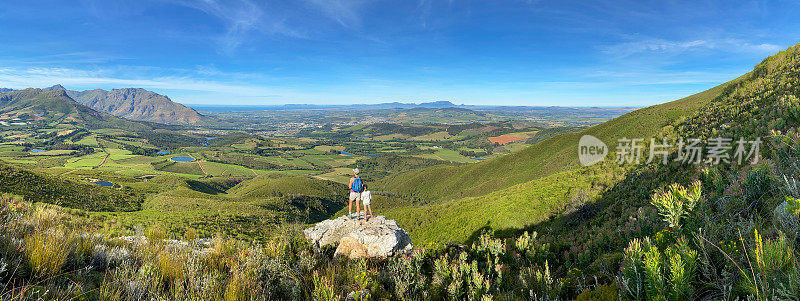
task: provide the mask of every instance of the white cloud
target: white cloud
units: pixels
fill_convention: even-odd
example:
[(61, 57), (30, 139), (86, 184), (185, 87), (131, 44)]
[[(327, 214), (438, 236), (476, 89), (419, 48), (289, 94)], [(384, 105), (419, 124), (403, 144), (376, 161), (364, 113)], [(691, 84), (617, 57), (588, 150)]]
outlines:
[(360, 9), (367, 2), (362, 0), (304, 0), (309, 4), (319, 10), (322, 14), (346, 28), (359, 28), (361, 25), (361, 18)]
[(639, 54), (657, 53), (664, 54), (679, 54), (696, 51), (706, 51), (711, 50), (736, 53), (753, 53), (765, 55), (774, 53), (784, 48), (778, 45), (766, 43), (752, 43), (739, 39), (706, 39), (684, 40), (669, 40), (657, 38), (647, 38), (634, 41), (626, 42), (600, 47), (601, 52), (612, 56), (623, 57)]

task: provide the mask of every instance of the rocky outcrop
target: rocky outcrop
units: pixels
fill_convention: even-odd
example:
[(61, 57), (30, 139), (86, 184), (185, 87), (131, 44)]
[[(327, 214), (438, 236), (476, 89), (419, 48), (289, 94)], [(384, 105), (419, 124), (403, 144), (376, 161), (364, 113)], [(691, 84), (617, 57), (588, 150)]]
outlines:
[(413, 249), (413, 245), (407, 232), (398, 226), (394, 220), (388, 220), (383, 216), (376, 216), (367, 221), (353, 219), (343, 216), (336, 219), (323, 221), (310, 228), (304, 230), (305, 237), (311, 241), (316, 248), (328, 245), (337, 245), (336, 256), (345, 256), (351, 258), (383, 258), (409, 252)]

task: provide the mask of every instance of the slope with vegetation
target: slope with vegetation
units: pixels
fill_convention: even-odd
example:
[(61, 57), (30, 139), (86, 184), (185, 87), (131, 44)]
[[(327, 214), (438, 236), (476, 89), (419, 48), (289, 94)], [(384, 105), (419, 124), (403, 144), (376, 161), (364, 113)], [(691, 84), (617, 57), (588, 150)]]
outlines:
[(248, 240), (264, 240), (275, 235), (281, 224), (294, 222), (303, 223), (314, 223), (327, 218), (344, 207), (346, 186), (342, 184), (301, 176), (261, 176), (248, 180), (215, 179), (190, 180), (179, 176), (163, 175), (152, 178), (147, 182), (152, 192), (142, 205), (140, 210), (134, 212), (94, 213), (90, 217), (107, 225), (107, 230), (116, 233), (123, 233), (136, 226), (156, 223), (165, 225), (166, 230), (172, 233), (181, 233), (189, 228), (206, 237), (218, 234)]

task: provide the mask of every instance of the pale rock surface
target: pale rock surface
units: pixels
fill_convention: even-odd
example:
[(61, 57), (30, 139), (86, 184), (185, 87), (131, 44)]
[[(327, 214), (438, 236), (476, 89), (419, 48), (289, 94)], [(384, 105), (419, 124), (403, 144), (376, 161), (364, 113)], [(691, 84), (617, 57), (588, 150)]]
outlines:
[(315, 247), (321, 247), (327, 245), (337, 245), (336, 256), (345, 256), (351, 258), (383, 258), (409, 252), (413, 249), (413, 245), (407, 232), (398, 226), (394, 220), (388, 220), (383, 216), (376, 216), (367, 221), (353, 219), (343, 216), (336, 219), (323, 221), (310, 228), (304, 230), (305, 237), (311, 241)]

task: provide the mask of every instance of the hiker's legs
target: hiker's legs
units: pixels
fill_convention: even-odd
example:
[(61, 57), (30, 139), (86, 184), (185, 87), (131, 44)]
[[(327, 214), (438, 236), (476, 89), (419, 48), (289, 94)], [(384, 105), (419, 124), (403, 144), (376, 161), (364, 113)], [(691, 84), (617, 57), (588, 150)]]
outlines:
[(356, 198), (356, 205), (357, 215), (360, 215), (361, 211), (360, 204), (360, 198)]
[(349, 204), (348, 208), (349, 214), (348, 216), (351, 216), (352, 214), (352, 208), (353, 202), (353, 198), (349, 198)]
[[(372, 216), (373, 216), (373, 214), (371, 210), (371, 205), (369, 205), (365, 206), (368, 207), (369, 211), (369, 215)], [(366, 213), (366, 208), (365, 209), (365, 215)]]

